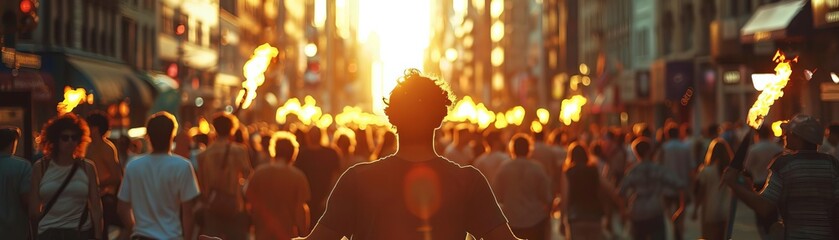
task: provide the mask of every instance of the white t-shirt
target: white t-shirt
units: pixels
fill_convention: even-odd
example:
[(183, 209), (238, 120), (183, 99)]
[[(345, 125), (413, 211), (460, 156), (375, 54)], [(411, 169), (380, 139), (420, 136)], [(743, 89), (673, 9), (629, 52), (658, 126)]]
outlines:
[(180, 204), (193, 199), (199, 196), (199, 189), (193, 168), (187, 159), (171, 154), (147, 154), (139, 157), (128, 163), (118, 196), (119, 200), (131, 203), (135, 220), (134, 235), (158, 239), (181, 239), (183, 235), (180, 218)]
[[(79, 163), (79, 166), (67, 186), (55, 202), (53, 206), (43, 219), (39, 222), (38, 232), (41, 233), (48, 229), (55, 228), (76, 229), (89, 199), (89, 180), (87, 175), (84, 170), (84, 163)], [(40, 182), (39, 191), (40, 197), (45, 205), (55, 194), (71, 171), (73, 165), (62, 166), (55, 163), (55, 161), (48, 161), (49, 165)], [(81, 229), (86, 230), (92, 228), (89, 215)]]

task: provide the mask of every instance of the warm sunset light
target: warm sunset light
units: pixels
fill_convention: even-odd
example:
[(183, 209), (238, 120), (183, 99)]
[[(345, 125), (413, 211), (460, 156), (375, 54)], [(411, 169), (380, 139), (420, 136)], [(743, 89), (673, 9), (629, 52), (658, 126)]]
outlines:
[(561, 111), (559, 117), (560, 121), (565, 125), (569, 125), (573, 122), (578, 122), (580, 119), (582, 106), (586, 104), (587, 100), (584, 96), (576, 95), (568, 99), (563, 100), (561, 104)]
[(371, 93), (374, 113), (382, 115), (384, 106), (381, 99), (387, 96), (396, 84), (397, 78), (403, 75), (404, 70), (408, 68), (422, 69), (425, 54), (430, 38), (430, 8), (432, 3), (427, 1), (394, 0), (360, 1), (358, 36), (362, 44), (373, 44), (371, 37), (375, 36), (379, 46), (367, 46), (372, 49), (378, 49), (379, 56), (372, 56), (374, 60), (371, 84)]

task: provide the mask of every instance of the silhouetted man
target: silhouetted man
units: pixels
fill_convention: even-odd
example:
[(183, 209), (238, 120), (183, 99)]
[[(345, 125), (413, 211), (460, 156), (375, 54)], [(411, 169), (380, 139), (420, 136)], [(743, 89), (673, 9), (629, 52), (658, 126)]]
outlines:
[(498, 205), (487, 182), (478, 170), (470, 166), (463, 166), (440, 157), (434, 149), (434, 133), (447, 113), (452, 101), (449, 91), (442, 86), (443, 82), (424, 77), (416, 70), (408, 70), (391, 93), (385, 112), (397, 130), (399, 146), (396, 154), (378, 161), (358, 164), (348, 169), (338, 181), (329, 199), (326, 211), (308, 239), (339, 239), (344, 236), (360, 239), (463, 239), (467, 233), (486, 239), (515, 239)]
[(309, 184), (303, 172), (293, 166), (299, 152), (296, 137), (288, 132), (282, 131), (274, 134), (270, 139), (269, 149), (270, 161), (257, 168), (247, 183), (245, 193), (251, 205), (251, 214), (255, 232), (254, 236), (257, 240), (268, 239), (285, 239), (308, 234), (309, 222), (308, 208), (306, 204), (310, 197)]
[(326, 200), (333, 185), (339, 176), (340, 164), (340, 158), (336, 150), (330, 147), (326, 147), (321, 144), (322, 133), (320, 128), (314, 126), (308, 130), (306, 137), (307, 144), (300, 148), (299, 158), (294, 162), (294, 166), (299, 169), (306, 175), (310, 188), (311, 194), (311, 198), (308, 204), (311, 210), (311, 214), (316, 219), (322, 215), (326, 206)]

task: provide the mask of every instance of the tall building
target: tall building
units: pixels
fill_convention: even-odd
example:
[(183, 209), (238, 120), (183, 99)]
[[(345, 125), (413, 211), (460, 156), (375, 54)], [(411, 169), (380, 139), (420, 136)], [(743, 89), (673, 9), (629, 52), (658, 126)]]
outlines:
[(579, 49), (578, 40), (579, 31), (578, 8), (579, 0), (548, 0), (543, 2), (543, 27), (544, 45), (546, 50), (544, 75), (547, 82), (548, 89), (551, 89), (549, 99), (552, 104), (550, 109), (557, 111), (560, 106), (561, 100), (567, 97), (568, 81), (571, 75), (578, 74), (578, 53)]
[[(154, 35), (154, 25), (146, 18), (135, 15), (149, 12), (156, 7), (154, 1), (39, 1), (36, 11), (38, 18), (37, 26), (30, 32), (17, 35), (13, 47), (19, 52), (36, 54), (40, 60), (40, 69), (25, 68), (13, 70), (4, 66), (2, 72), (15, 74), (1, 74), (0, 81), (13, 85), (11, 89), (32, 91), (34, 104), (40, 106), (54, 106), (63, 99), (64, 87), (83, 88), (94, 97), (92, 106), (80, 107), (76, 112), (84, 114), (89, 110), (98, 109), (104, 110), (124, 102), (128, 103), (130, 125), (139, 126), (143, 124), (156, 92), (147, 76), (143, 71), (151, 69), (155, 56), (152, 50), (155, 46), (144, 42)], [(37, 127), (56, 114), (54, 107), (39, 107), (34, 110), (34, 121)]]
[(216, 77), (216, 67), (219, 61), (218, 55), (219, 43), (219, 0), (187, 0), (183, 1), (165, 0), (158, 3), (159, 10), (155, 13), (159, 21), (159, 32), (157, 36), (157, 47), (158, 57), (157, 70), (164, 72), (178, 82), (182, 96), (178, 120), (195, 123), (202, 114), (214, 112), (215, 103), (218, 99), (213, 90), (213, 83)]

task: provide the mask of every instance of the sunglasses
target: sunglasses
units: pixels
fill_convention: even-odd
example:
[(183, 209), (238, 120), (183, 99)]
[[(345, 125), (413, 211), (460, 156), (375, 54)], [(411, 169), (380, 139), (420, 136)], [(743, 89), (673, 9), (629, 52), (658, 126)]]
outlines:
[(75, 134), (63, 134), (60, 136), (60, 140), (65, 142), (74, 141), (72, 142), (77, 142), (80, 140), (80, 136)]

